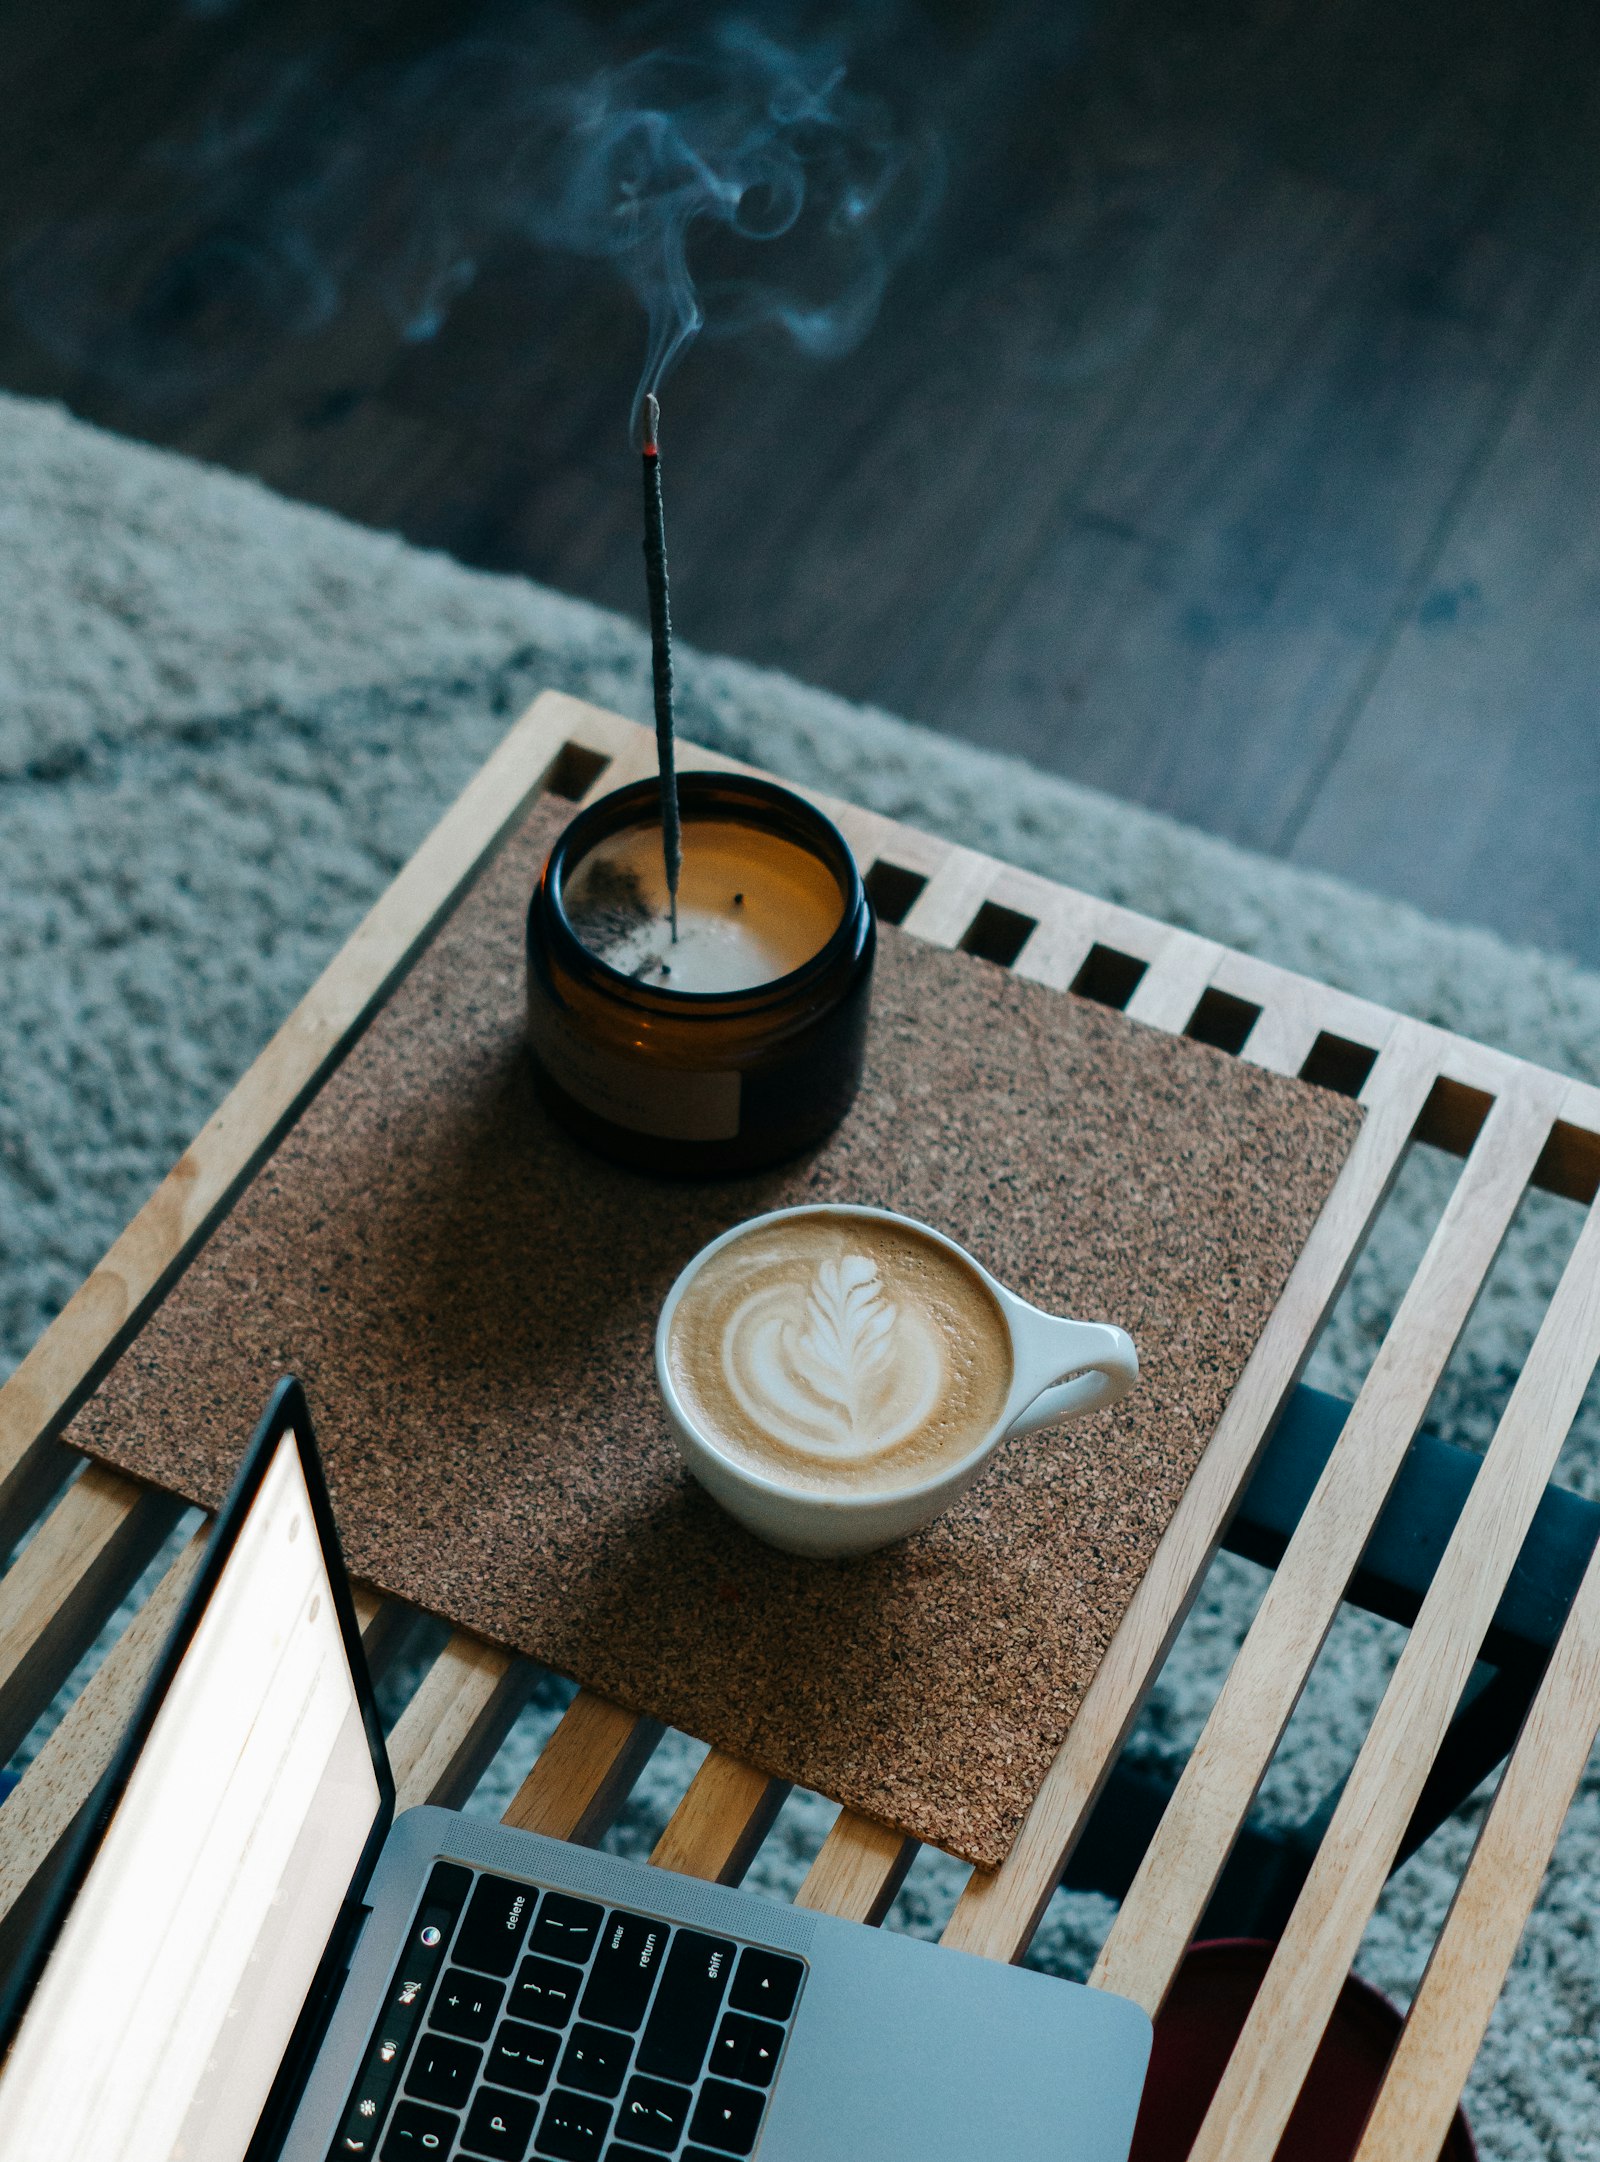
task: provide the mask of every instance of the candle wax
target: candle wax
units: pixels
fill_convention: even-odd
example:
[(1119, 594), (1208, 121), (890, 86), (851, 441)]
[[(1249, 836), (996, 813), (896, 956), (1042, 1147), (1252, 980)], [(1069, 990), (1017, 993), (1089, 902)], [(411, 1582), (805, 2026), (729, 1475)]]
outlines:
[(676, 942), (672, 935), (659, 826), (629, 827), (599, 842), (569, 874), (562, 893), (567, 915), (581, 943), (606, 964), (650, 986), (698, 994), (748, 991), (790, 973), (819, 952), (843, 917), (843, 894), (828, 865), (807, 850), (760, 827), (732, 821), (691, 819), (684, 822)]

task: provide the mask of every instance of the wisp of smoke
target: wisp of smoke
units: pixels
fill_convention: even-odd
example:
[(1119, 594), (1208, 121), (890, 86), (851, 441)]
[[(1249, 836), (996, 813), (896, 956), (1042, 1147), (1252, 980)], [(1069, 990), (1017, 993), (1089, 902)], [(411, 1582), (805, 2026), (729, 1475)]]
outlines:
[[(848, 351), (871, 326), (892, 266), (914, 242), (937, 198), (942, 165), (931, 141), (900, 133), (882, 104), (846, 89), (844, 64), (834, 49), (798, 56), (748, 24), (731, 23), (701, 55), (655, 53), (559, 94), (549, 103), (549, 164), (529, 195), (531, 233), (542, 243), (615, 264), (646, 309), (649, 337), (632, 419), (703, 326), (727, 336), (766, 322), (778, 325), (803, 349), (818, 356)], [(691, 261), (691, 241), (700, 242), (701, 264)]]
[(744, 19), (725, 20), (700, 37), (618, 61), (595, 55), (591, 33), (557, 10), (529, 8), (513, 34), (464, 38), (401, 71), (371, 73), (330, 94), (324, 57), (314, 52), (248, 80), (187, 143), (157, 146), (147, 175), (161, 203), (51, 232), (13, 263), (12, 298), (36, 335), (62, 358), (151, 401), (195, 396), (237, 369), (242, 350), (274, 336), (320, 330), (354, 290), (374, 291), (407, 341), (433, 337), (486, 258), (529, 243), (612, 266), (639, 299), (648, 323), (632, 421), (698, 332), (723, 336), (774, 324), (812, 355), (846, 352), (870, 327), (892, 270), (918, 238), (940, 197), (944, 167), (938, 143), (850, 85), (838, 40), (789, 45)]

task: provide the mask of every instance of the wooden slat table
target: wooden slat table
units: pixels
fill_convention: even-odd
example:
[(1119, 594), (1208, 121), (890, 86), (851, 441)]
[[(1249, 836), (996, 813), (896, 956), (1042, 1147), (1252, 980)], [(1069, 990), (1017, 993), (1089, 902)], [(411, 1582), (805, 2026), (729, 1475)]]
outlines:
[[(1110, 1931), (1092, 1979), (1157, 2010), (1217, 1880), (1439, 1378), (1529, 1184), (1565, 1195), (1591, 1210), (1342, 1795), (1193, 2154), (1213, 2162), (1270, 2161), (1600, 1349), (1600, 1092), (867, 812), (818, 797), (843, 828), (884, 910), (918, 936), (1003, 959), (1029, 978), (1107, 998), (1150, 1026), (1200, 1034), (1263, 1066), (1358, 1092), (1368, 1114), (1359, 1138), (1003, 1868), (969, 1881), (944, 1941), (999, 1960), (1021, 1957), (1277, 1419), (1413, 1139), (1465, 1158), (1456, 1186)], [(545, 789), (581, 798), (652, 770), (653, 739), (634, 725), (552, 692), (525, 713), (0, 1393), (0, 1537), (33, 1533), (0, 1588), (0, 1738), (12, 1750), (174, 1529), (176, 1505), (66, 1448), (60, 1430), (532, 801)], [(1432, 2162), (1484, 2032), (1600, 1720), (1600, 1558), (1584, 1579), (1434, 1952), (1365, 2136), (1361, 2162)], [(54, 1850), (97, 1775), (205, 1542), (203, 1528), (188, 1541), (0, 1811), (0, 1917)], [(507, 1735), (533, 1677), (514, 1657), (457, 1632), (433, 1658), (389, 1739), (401, 1803), (464, 1800)], [(505, 1812), (509, 1823), (591, 1842), (612, 1822), (659, 1739), (660, 1729), (580, 1690)], [(660, 1834), (656, 1862), (727, 1884), (744, 1875), (784, 1799), (783, 1785), (713, 1751)], [(804, 1906), (877, 1924), (913, 1860), (913, 1842), (846, 1811), (835, 1823), (797, 1896)], [(406, 1640), (406, 1615), (365, 1593), (360, 1613), (373, 1664), (384, 1667)], [(688, 764), (734, 764), (685, 747)]]

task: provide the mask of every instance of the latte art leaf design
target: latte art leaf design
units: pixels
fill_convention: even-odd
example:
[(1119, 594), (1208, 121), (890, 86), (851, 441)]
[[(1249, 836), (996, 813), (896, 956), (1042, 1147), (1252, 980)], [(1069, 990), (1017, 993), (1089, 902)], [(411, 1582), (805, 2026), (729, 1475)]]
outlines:
[(771, 1440), (809, 1456), (833, 1461), (864, 1460), (896, 1447), (929, 1419), (945, 1383), (945, 1350), (928, 1316), (889, 1297), (871, 1258), (850, 1252), (821, 1260), (802, 1290), (789, 1278), (748, 1292), (729, 1318), (723, 1340), (723, 1375), (746, 1416)]
[(873, 1384), (892, 1361), (896, 1313), (885, 1297), (874, 1263), (862, 1256), (848, 1255), (821, 1263), (808, 1296), (803, 1326), (786, 1345), (793, 1365), (824, 1402), (840, 1407), (853, 1433), (859, 1433)]

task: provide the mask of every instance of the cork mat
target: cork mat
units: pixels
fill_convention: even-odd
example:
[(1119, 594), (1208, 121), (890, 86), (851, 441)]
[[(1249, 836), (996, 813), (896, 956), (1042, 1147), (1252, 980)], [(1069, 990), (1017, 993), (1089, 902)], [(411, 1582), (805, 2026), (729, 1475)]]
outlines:
[[(1356, 1134), (1354, 1104), (887, 928), (882, 935), (867, 1080), (845, 1127), (807, 1159), (769, 1174), (704, 1187), (656, 1183), (600, 1163), (553, 1126), (536, 1103), (523, 1050), (522, 922), (531, 880), (571, 806), (545, 801), (488, 871), (73, 1423), (70, 1439), (116, 1465), (210, 1507), (222, 1497), (273, 1380), (291, 1370), (308, 1386), (351, 1573), (769, 1770), (988, 1867), (1002, 1861)], [(1128, 1327), (1143, 1361), (1140, 1385), (1118, 1408), (1000, 1450), (983, 1479), (936, 1525), (900, 1546), (848, 1563), (789, 1559), (742, 1532), (682, 1473), (653, 1391), (653, 1320), (678, 1267), (705, 1241), (747, 1214), (808, 1199), (851, 1199), (903, 1209), (948, 1231), (1039, 1305)]]

